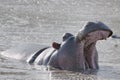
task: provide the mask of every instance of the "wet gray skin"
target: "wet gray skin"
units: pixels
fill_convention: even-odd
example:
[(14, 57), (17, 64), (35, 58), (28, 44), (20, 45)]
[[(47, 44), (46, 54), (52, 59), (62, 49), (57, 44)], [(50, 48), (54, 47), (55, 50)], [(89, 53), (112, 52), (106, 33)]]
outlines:
[[(63, 34), (62, 40), (63, 42), (67, 40), (71, 37), (74, 36), (70, 33), (67, 33)], [(56, 42), (53, 42), (52, 45), (53, 48), (58, 49), (60, 48), (61, 44)]]
[[(40, 47), (38, 46), (33, 48), (35, 50), (32, 50), (32, 45), (26, 46), (27, 49), (21, 48), (23, 46), (16, 48), (10, 49), (6, 51), (2, 52), (2, 55), (13, 58), (17, 58), (21, 60), (25, 60), (30, 63), (34, 63), (40, 65), (47, 65), (60, 69), (65, 70), (78, 71), (91, 69), (92, 70), (97, 70), (99, 68), (98, 61), (98, 54), (96, 48), (96, 43), (98, 40), (102, 40), (107, 38), (111, 36), (112, 34), (112, 33), (111, 29), (107, 28), (109, 27), (107, 26), (101, 22), (88, 22), (87, 25), (82, 28), (77, 34), (78, 35), (73, 36), (72, 34), (63, 36), (63, 42), (60, 44), (59, 45), (57, 49), (56, 46), (57, 43), (54, 43), (56, 44), (52, 46), (54, 47)], [(31, 49), (30, 51), (28, 50)], [(35, 44), (34, 46), (36, 46)], [(17, 51), (17, 55), (16, 53)], [(12, 53), (12, 57), (11, 55)], [(37, 53), (37, 57), (36, 55)]]

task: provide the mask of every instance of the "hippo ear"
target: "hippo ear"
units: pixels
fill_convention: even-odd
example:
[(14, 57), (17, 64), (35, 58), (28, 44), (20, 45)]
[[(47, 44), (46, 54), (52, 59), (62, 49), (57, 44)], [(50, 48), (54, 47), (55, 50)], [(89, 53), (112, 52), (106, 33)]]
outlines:
[(58, 49), (59, 49), (61, 44), (54, 42), (53, 41), (52, 46), (53, 48)]

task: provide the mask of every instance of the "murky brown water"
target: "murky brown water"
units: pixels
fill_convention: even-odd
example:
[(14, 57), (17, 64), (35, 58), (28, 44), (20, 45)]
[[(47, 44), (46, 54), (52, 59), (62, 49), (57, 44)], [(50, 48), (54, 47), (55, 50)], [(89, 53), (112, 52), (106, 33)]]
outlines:
[[(12, 46), (16, 45), (20, 43), (35, 43), (45, 45), (50, 45), (54, 41), (61, 42), (61, 37), (63, 33), (68, 32), (75, 34), (87, 21), (101, 21), (110, 26), (114, 33), (120, 36), (120, 26), (119, 28), (120, 22), (120, 1), (118, 0), (0, 0), (0, 51), (6, 50)], [(14, 60), (10, 59), (7, 59), (0, 57), (0, 80), (119, 80), (120, 78), (120, 41), (119, 39), (115, 39), (109, 38), (108, 40), (104, 41), (99, 41), (97, 45), (97, 47), (99, 54), (99, 58), (100, 70), (95, 74), (84, 74), (77, 72), (64, 71), (56, 70), (45, 70), (45, 67), (37, 66), (31, 66), (27, 63)]]

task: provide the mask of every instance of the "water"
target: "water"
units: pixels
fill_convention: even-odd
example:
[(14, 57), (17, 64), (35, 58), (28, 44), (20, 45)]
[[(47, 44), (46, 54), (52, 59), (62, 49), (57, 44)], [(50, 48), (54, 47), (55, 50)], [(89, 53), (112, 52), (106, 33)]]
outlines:
[[(18, 45), (20, 43), (32, 43), (46, 45), (50, 45), (54, 41), (61, 42), (61, 38), (63, 33), (68, 32), (75, 34), (76, 34), (79, 29), (88, 21), (101, 21), (110, 26), (114, 33), (120, 36), (120, 29), (119, 25), (120, 21), (120, 1), (118, 0), (62, 0), (10, 0), (0, 0), (0, 51), (6, 50), (12, 46)], [(4, 58), (0, 56), (0, 80), (119, 80), (120, 78), (120, 49), (120, 41), (119, 39), (115, 39), (109, 38), (108, 40), (104, 41), (100, 41), (98, 42), (97, 47), (99, 54), (99, 58), (100, 70), (95, 74), (84, 74), (77, 72), (66, 71), (56, 70), (46, 70), (46, 68), (41, 66), (31, 66), (27, 63), (10, 59)]]

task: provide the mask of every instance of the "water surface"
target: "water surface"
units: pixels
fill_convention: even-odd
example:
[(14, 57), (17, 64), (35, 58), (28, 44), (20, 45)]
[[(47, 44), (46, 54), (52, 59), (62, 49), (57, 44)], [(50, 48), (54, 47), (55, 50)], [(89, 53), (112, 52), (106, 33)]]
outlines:
[[(110, 27), (116, 35), (120, 36), (120, 15), (120, 1), (118, 0), (10, 0), (0, 0), (0, 51), (6, 50), (7, 49), (20, 43), (32, 43), (44, 45), (50, 45), (54, 41), (61, 42), (62, 33), (69, 32), (73, 34), (76, 34), (81, 27), (88, 21), (101, 21), (110, 26)], [(97, 43), (97, 47), (99, 55), (99, 59), (100, 69), (96, 74), (90, 73), (92, 74), (84, 74), (79, 72), (75, 72), (58, 70), (46, 70), (46, 68), (41, 66), (32, 66), (24, 62), (19, 61), (11, 59), (0, 57), (0, 80), (119, 80), (120, 78), (120, 40), (118, 39), (109, 38), (108, 40), (100, 41)]]

